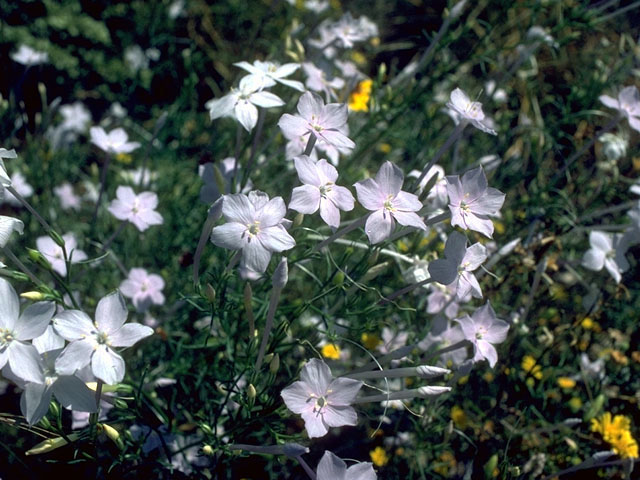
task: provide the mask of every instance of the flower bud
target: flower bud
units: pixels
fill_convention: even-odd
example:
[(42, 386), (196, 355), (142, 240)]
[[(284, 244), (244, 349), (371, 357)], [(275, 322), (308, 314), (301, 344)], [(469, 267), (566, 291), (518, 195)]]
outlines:
[(294, 218), (293, 222), (293, 226), (294, 228), (298, 227), (303, 223), (304, 219), (304, 214), (300, 213), (298, 213)]
[(38, 250), (27, 248), (27, 252), (30, 259), (35, 263), (39, 265), (48, 270), (51, 270), (51, 265), (49, 262)]
[(282, 258), (277, 267), (272, 277), (273, 287), (278, 289), (282, 289), (286, 284), (288, 280), (288, 265), (286, 256)]
[(271, 373), (275, 375), (278, 371), (280, 362), (279, 355), (276, 353), (273, 357), (269, 363), (269, 369)]
[(20, 294), (20, 297), (30, 300), (35, 301), (40, 301), (45, 299), (45, 295), (43, 293), (36, 291), (27, 291), (29, 292), (24, 292)]
[(226, 190), (226, 183), (224, 177), (221, 172), (217, 165), (214, 163), (213, 165), (213, 169), (215, 182), (219, 192), (222, 194), (228, 193)]
[(247, 388), (247, 397), (250, 399), (254, 399), (257, 395), (257, 393), (255, 387), (254, 388), (253, 384), (249, 384)]
[(107, 424), (99, 423), (97, 425), (98, 430), (104, 433), (108, 438), (114, 442), (119, 449), (124, 449), (124, 443), (120, 437), (120, 433), (114, 428)]
[[(56, 437), (49, 439), (45, 440), (39, 443), (26, 452), (25, 451), (25, 455), (36, 455), (49, 452), (65, 445), (68, 443), (66, 439), (62, 437)], [(66, 436), (69, 440), (74, 441), (79, 437), (79, 434), (71, 434)]]
[(205, 296), (212, 305), (215, 301), (216, 297), (216, 292), (213, 286), (209, 283), (207, 283), (205, 287), (205, 291), (204, 292)]
[(205, 444), (202, 448), (202, 453), (207, 456), (213, 456), (214, 452), (215, 452), (212, 446), (207, 444)]
[(213, 430), (211, 426), (205, 423), (200, 426), (201, 431), (207, 435), (214, 435), (215, 432)]

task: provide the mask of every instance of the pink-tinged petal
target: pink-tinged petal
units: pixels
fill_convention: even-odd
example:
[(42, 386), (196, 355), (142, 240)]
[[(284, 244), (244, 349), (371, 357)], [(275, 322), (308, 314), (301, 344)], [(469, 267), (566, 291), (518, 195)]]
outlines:
[(357, 423), (357, 415), (355, 409), (349, 406), (338, 406), (328, 405), (325, 409), (321, 419), (330, 427), (338, 427), (347, 425), (350, 426), (355, 426)]
[(457, 285), (456, 298), (460, 301), (466, 295), (470, 292), (473, 297), (478, 298), (482, 298), (482, 293), (481, 288), (476, 278), (473, 273), (467, 272), (462, 272), (459, 276)]
[(494, 344), (498, 344), (504, 342), (507, 336), (509, 328), (510, 328), (508, 323), (502, 320), (495, 320), (491, 326), (491, 328), (487, 333), (483, 335), (483, 339), (490, 343)]
[(400, 191), (395, 197), (392, 202), (394, 208), (404, 211), (419, 211), (423, 206), (419, 199), (417, 195), (409, 193), (404, 191)]
[(348, 468), (344, 480), (376, 480), (377, 476), (373, 468), (373, 464), (369, 462), (362, 462), (351, 466)]
[(354, 207), (355, 201), (352, 194), (347, 188), (340, 186), (334, 185), (328, 193), (327, 198), (337, 206), (340, 210), (347, 211), (351, 211)]
[(414, 227), (425, 231), (428, 230), (422, 219), (419, 215), (414, 212), (411, 212), (398, 210), (398, 211), (393, 212), (393, 216), (398, 223), (404, 226)]
[(310, 120), (312, 116), (319, 117), (323, 111), (324, 103), (320, 97), (310, 92), (305, 92), (300, 98), (297, 105), (297, 109), (301, 116), (306, 120)]
[(244, 267), (259, 273), (264, 273), (268, 266), (271, 258), (272, 252), (266, 249), (256, 237), (247, 242), (243, 248), (242, 251), (241, 267)]
[(153, 329), (147, 326), (136, 323), (130, 323), (124, 325), (118, 330), (110, 334), (109, 337), (110, 342), (113, 347), (130, 347), (140, 340), (153, 334)]
[(19, 301), (18, 296), (11, 284), (6, 280), (0, 277), (0, 326), (9, 330), (13, 330), (16, 323), (19, 317)]
[(116, 199), (111, 202), (107, 210), (118, 219), (121, 220), (128, 220), (131, 215), (132, 211), (131, 206), (128, 205), (117, 199)]
[(140, 284), (129, 279), (127, 279), (121, 283), (119, 288), (122, 294), (130, 298), (134, 297), (140, 289)]
[(619, 109), (620, 107), (618, 100), (611, 97), (607, 95), (603, 95), (599, 97), (600, 102), (604, 104), (606, 106), (615, 109)]
[(124, 377), (125, 367), (124, 361), (120, 355), (110, 348), (109, 348), (104, 345), (99, 345), (94, 354), (91, 361), (92, 373), (99, 379), (103, 380), (106, 384), (111, 385), (121, 382)]
[(319, 169), (317, 167), (316, 163), (312, 161), (307, 155), (302, 155), (294, 158), (294, 164), (300, 181), (304, 184), (310, 185), (318, 187), (326, 183), (320, 175)]
[(281, 252), (295, 247), (295, 241), (282, 225), (277, 225), (275, 226), (261, 229), (260, 233), (257, 238), (258, 238), (263, 247), (272, 252)]
[(58, 357), (55, 362), (55, 370), (61, 375), (73, 375), (76, 371), (81, 369), (90, 363), (94, 351), (95, 341), (88, 339), (74, 341), (69, 344)]
[(604, 232), (594, 230), (590, 232), (589, 238), (591, 246), (606, 253), (613, 249), (612, 237), (608, 234)]
[(128, 313), (126, 305), (123, 297), (119, 291), (115, 291), (102, 298), (99, 302), (96, 308), (95, 317), (96, 323), (100, 331), (110, 335), (118, 331), (126, 321)]
[(640, 132), (640, 118), (638, 118), (633, 116), (629, 116), (628, 118), (628, 122), (630, 126), (630, 127), (639, 132)]
[(487, 237), (491, 239), (494, 229), (493, 221), (483, 216), (472, 215), (467, 215), (465, 219), (466, 225), (469, 229), (480, 232)]
[(332, 378), (330, 369), (326, 363), (319, 359), (313, 358), (306, 363), (302, 369), (300, 375), (301, 381), (305, 383), (316, 396), (324, 396), (331, 383)]
[(602, 269), (605, 262), (606, 254), (603, 250), (591, 248), (584, 255), (582, 261), (582, 266), (586, 268), (591, 270), (598, 271)]
[(260, 227), (261, 229), (278, 225), (282, 220), (286, 213), (287, 208), (282, 197), (275, 197), (268, 201), (257, 213), (257, 219), (260, 223)]
[(386, 198), (381, 189), (375, 180), (369, 178), (356, 183), (355, 186), (359, 203), (366, 209), (374, 211), (382, 208)]
[(335, 130), (326, 130), (326, 129), (319, 133), (313, 131), (314, 134), (329, 144), (334, 146), (340, 149), (351, 149), (355, 148), (355, 143), (345, 135), (339, 131)]
[(135, 193), (131, 187), (125, 186), (119, 186), (116, 191), (116, 195), (117, 199), (127, 205), (132, 206), (134, 203), (137, 197)]
[(292, 198), (289, 204), (289, 208), (304, 214), (312, 214), (316, 212), (320, 206), (320, 201), (321, 197), (318, 187), (310, 185), (305, 185), (293, 188)]
[(464, 193), (460, 177), (456, 175), (457, 176), (446, 176), (446, 188), (449, 199), (450, 206), (454, 206), (459, 207), (464, 198)]
[(344, 480), (347, 469), (346, 463), (341, 459), (329, 451), (326, 451), (318, 464), (317, 473), (317, 480)]
[(391, 214), (383, 209), (381, 209), (372, 213), (367, 219), (365, 226), (365, 231), (371, 244), (376, 244), (381, 242), (390, 236), (395, 226), (395, 223)]
[(137, 197), (139, 204), (140, 208), (148, 209), (153, 210), (157, 208), (158, 202), (158, 197), (156, 193), (147, 191), (140, 193)]
[(475, 344), (477, 339), (476, 336), (477, 329), (474, 321), (467, 315), (455, 320), (459, 324), (465, 339), (470, 341)]
[(497, 352), (493, 345), (491, 345), (488, 341), (480, 340), (476, 343), (476, 347), (478, 351), (482, 356), (484, 358), (488, 361), (490, 367), (494, 367), (498, 359)]
[(96, 329), (91, 319), (84, 312), (77, 310), (65, 310), (54, 317), (52, 322), (55, 332), (66, 340), (71, 341), (78, 340), (92, 334)]
[(381, 166), (376, 176), (375, 180), (380, 190), (381, 194), (385, 197), (390, 196), (395, 197), (400, 192), (403, 182), (403, 173), (397, 166), (388, 161)]
[(449, 259), (438, 259), (429, 263), (428, 270), (431, 277), (435, 281), (444, 285), (447, 285), (453, 282), (457, 277), (457, 265)]
[(223, 225), (213, 228), (211, 235), (211, 242), (216, 246), (233, 250), (242, 249), (247, 243), (248, 235), (246, 226), (239, 223), (230, 222)]
[(487, 254), (486, 247), (479, 243), (475, 243), (468, 248), (461, 262), (461, 263), (466, 271), (472, 271), (478, 268), (487, 258)]
[(469, 206), (471, 211), (475, 214), (487, 215), (494, 214), (499, 211), (503, 204), (505, 199), (505, 194), (494, 188), (488, 188), (485, 193), (485, 194), (478, 198)]
[(301, 414), (303, 419), (305, 422), (305, 427), (307, 431), (309, 438), (318, 438), (323, 436), (327, 434), (328, 430), (325, 425), (323, 421), (321, 416), (311, 411), (306, 411)]
[(338, 104), (334, 103), (332, 104), (328, 104), (324, 107), (323, 122), (322, 124), (324, 128), (329, 129), (339, 129), (347, 123), (348, 115), (348, 110), (346, 104)]
[(56, 398), (64, 408), (74, 410), (72, 411), (90, 412), (92, 413), (97, 411), (95, 396), (95, 392), (89, 389), (83, 381), (74, 376), (59, 376), (52, 387), (52, 391)]
[(481, 166), (464, 173), (461, 180), (463, 186), (464, 196), (461, 200), (467, 204), (471, 203), (484, 194), (488, 187), (487, 178)]
[(312, 393), (306, 385), (306, 383), (301, 381), (297, 381), (282, 390), (281, 395), (288, 409), (297, 414), (300, 414), (313, 408), (313, 404), (312, 401), (308, 401)]
[(251, 103), (247, 100), (240, 100), (235, 107), (235, 114), (237, 119), (244, 128), (249, 132), (254, 128), (257, 122), (258, 116), (258, 111), (256, 107)]
[(303, 136), (309, 131), (309, 127), (308, 122), (299, 116), (296, 116), (288, 114), (283, 114), (278, 123), (278, 125), (283, 132), (283, 133), (287, 138), (291, 139)]
[(320, 201), (320, 215), (324, 222), (331, 227), (337, 229), (340, 224), (340, 212), (336, 205), (326, 198), (322, 198)]
[(320, 174), (322, 176), (322, 180), (321, 184), (330, 183), (328, 182), (335, 183), (338, 177), (338, 172), (334, 166), (330, 164), (324, 159), (320, 159), (316, 164), (317, 170)]
[(13, 373), (19, 378), (28, 382), (42, 383), (43, 376), (41, 368), (41, 361), (40, 356), (35, 347), (31, 344), (24, 344), (19, 341), (13, 340), (7, 348), (8, 356), (8, 363)]
[(619, 101), (621, 105), (626, 105), (629, 110), (639, 106), (640, 102), (640, 93), (634, 85), (631, 85), (626, 87), (621, 90), (618, 96)]
[(23, 341), (34, 339), (44, 333), (55, 311), (55, 302), (37, 302), (27, 307), (20, 317), (20, 321), (15, 326), (15, 334), (17, 339)]
[(30, 425), (33, 425), (37, 423), (47, 414), (51, 398), (51, 388), (43, 384), (33, 383), (28, 383), (25, 387), (20, 402), (20, 406), (22, 414)]
[(257, 92), (251, 95), (250, 100), (252, 104), (265, 108), (272, 108), (282, 106), (285, 102), (281, 98), (274, 94), (266, 91), (260, 91), (262, 92)]
[(235, 222), (246, 225), (253, 223), (255, 219), (255, 208), (246, 195), (242, 194), (231, 194), (223, 196), (223, 201), (222, 212), (225, 218), (229, 222)]
[(362, 381), (346, 378), (336, 378), (330, 384), (327, 391), (327, 400), (330, 405), (335, 406), (347, 406), (352, 404), (363, 385)]

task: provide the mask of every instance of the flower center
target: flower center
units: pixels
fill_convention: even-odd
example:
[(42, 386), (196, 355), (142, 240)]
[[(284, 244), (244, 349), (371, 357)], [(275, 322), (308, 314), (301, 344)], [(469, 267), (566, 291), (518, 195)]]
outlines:
[(331, 192), (333, 184), (332, 182), (329, 182), (319, 187), (319, 190), (322, 197), (326, 198), (326, 195), (330, 192)]
[(2, 349), (7, 346), (15, 339), (13, 331), (4, 328), (0, 328), (0, 349)]
[(110, 346), (110, 343), (108, 335), (104, 332), (98, 331), (95, 334), (95, 338), (97, 343), (101, 345), (105, 345)]
[(383, 208), (388, 211), (391, 212), (397, 211), (395, 210), (397, 209), (393, 206), (392, 201), (394, 197), (393, 195), (389, 194), (383, 204)]
[(256, 235), (260, 234), (260, 222), (257, 220), (252, 223), (247, 225), (247, 231), (249, 235), (249, 239)]

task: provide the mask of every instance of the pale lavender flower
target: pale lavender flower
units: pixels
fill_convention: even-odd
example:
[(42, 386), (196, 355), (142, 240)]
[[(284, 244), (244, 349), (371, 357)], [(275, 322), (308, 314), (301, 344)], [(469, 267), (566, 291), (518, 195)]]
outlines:
[(355, 147), (354, 142), (341, 132), (347, 122), (347, 106), (343, 104), (329, 104), (325, 105), (321, 98), (307, 91), (301, 96), (297, 105), (298, 115), (284, 114), (280, 119), (278, 124), (288, 138), (311, 135), (315, 136), (318, 143), (325, 143), (338, 148), (351, 149)]
[(487, 125), (487, 120), (482, 110), (482, 104), (479, 102), (472, 102), (466, 94), (461, 89), (457, 88), (451, 92), (450, 98), (450, 102), (447, 103), (447, 107), (457, 114), (461, 122), (469, 122), (475, 127), (482, 131), (494, 135), (498, 135), (495, 131)]
[(357, 419), (357, 414), (351, 405), (355, 399), (358, 392), (362, 386), (364, 382), (346, 378), (332, 378), (330, 369), (324, 362), (318, 359), (312, 359), (303, 366), (300, 376), (300, 380), (282, 390), (281, 395), (287, 407), (293, 412), (301, 415), (305, 423), (305, 427), (310, 438), (321, 437), (327, 433), (329, 427), (337, 427), (345, 425), (356, 425)]
[(162, 306), (165, 302), (165, 297), (162, 292), (165, 285), (164, 279), (156, 274), (149, 274), (145, 269), (139, 268), (132, 268), (129, 273), (128, 278), (121, 283), (120, 290), (124, 296), (131, 298), (133, 304), (138, 312), (145, 312), (153, 304)]
[[(20, 172), (14, 172), (11, 176), (11, 180), (12, 186), (23, 198), (31, 197), (34, 191), (32, 186), (27, 182), (25, 176)], [(9, 204), (15, 207), (21, 207), (22, 204), (11, 192), (7, 191), (4, 198), (4, 202)], [(1, 195), (0, 196), (0, 200), (2, 200)]]
[(604, 232), (595, 230), (590, 232), (589, 238), (591, 247), (584, 255), (582, 261), (583, 266), (591, 270), (598, 271), (605, 267), (617, 283), (620, 283), (622, 276), (621, 274), (631, 267), (625, 256), (627, 249), (629, 245), (626, 241), (622, 241), (624, 237), (619, 234), (611, 234)]
[(607, 95), (600, 96), (599, 99), (602, 103), (608, 107), (618, 110), (622, 115), (626, 117), (631, 127), (635, 130), (640, 132), (640, 94), (635, 86), (627, 86), (620, 91), (617, 100)]
[(249, 133), (255, 126), (258, 119), (258, 113), (257, 106), (264, 108), (271, 108), (284, 105), (284, 101), (273, 93), (259, 90), (260, 86), (249, 76), (242, 78), (237, 89), (232, 89), (230, 93), (223, 97), (218, 99), (211, 99), (205, 105), (209, 111), (211, 120), (226, 116), (234, 117)]
[(493, 368), (498, 358), (494, 345), (501, 343), (506, 339), (509, 328), (509, 324), (505, 321), (497, 318), (495, 312), (488, 301), (486, 304), (475, 311), (470, 318), (468, 315), (456, 320), (460, 325), (464, 334), (465, 339), (471, 342), (474, 348), (474, 356), (473, 361), (476, 362), (486, 359)]
[(401, 190), (404, 178), (401, 170), (392, 163), (387, 161), (381, 167), (376, 175), (375, 180), (370, 178), (355, 184), (358, 200), (366, 209), (372, 211), (366, 222), (365, 231), (371, 243), (376, 244), (388, 238), (394, 229), (396, 221), (402, 225), (414, 227), (426, 231), (426, 227), (419, 215), (415, 213), (422, 208), (422, 204), (416, 195)]
[(110, 385), (121, 382), (124, 377), (125, 365), (123, 358), (115, 351), (113, 347), (130, 347), (142, 339), (153, 334), (153, 330), (146, 326), (136, 323), (125, 324), (128, 312), (121, 293), (117, 291), (102, 298), (98, 303), (95, 314), (95, 324), (84, 312), (77, 310), (66, 310), (56, 316), (53, 320), (53, 325), (56, 333), (70, 342), (65, 349), (56, 360), (55, 365), (56, 371), (62, 375), (72, 375), (78, 370), (90, 364), (94, 375), (99, 379)]
[(347, 468), (347, 464), (341, 459), (329, 451), (326, 450), (318, 465), (317, 472), (317, 480), (376, 480), (377, 476), (373, 468), (372, 463), (368, 462), (357, 463)]
[(296, 63), (289, 63), (282, 65), (269, 61), (264, 62), (256, 60), (251, 64), (245, 61), (235, 63), (234, 65), (250, 73), (249, 77), (247, 81), (256, 84), (259, 90), (274, 86), (279, 83), (297, 90), (304, 93), (304, 87), (302, 83), (298, 81), (285, 79), (294, 72), (301, 66)]
[(4, 216), (0, 215), (0, 247), (5, 247), (7, 244), (12, 233), (17, 232), (22, 235), (24, 227), (23, 221), (12, 217)]
[[(36, 239), (37, 250), (49, 261), (53, 270), (64, 277), (67, 273), (67, 268), (62, 247), (57, 244), (48, 236), (43, 236)], [(77, 241), (73, 233), (68, 233), (62, 236), (70, 263), (77, 263), (86, 260), (88, 257), (84, 251), (77, 249)]]
[(460, 301), (470, 293), (473, 297), (482, 298), (482, 294), (480, 286), (475, 276), (471, 273), (479, 267), (487, 258), (486, 248), (481, 243), (476, 243), (467, 248), (467, 240), (466, 236), (458, 232), (454, 231), (449, 236), (446, 242), (444, 252), (445, 258), (435, 260), (429, 264), (429, 272), (431, 276), (435, 281), (444, 285), (455, 283), (456, 297)]
[(159, 225), (163, 223), (163, 217), (155, 210), (158, 203), (158, 198), (156, 194), (152, 192), (143, 192), (138, 195), (136, 195), (132, 188), (127, 186), (119, 186), (116, 191), (117, 198), (112, 201), (108, 209), (117, 219), (126, 220), (134, 224), (141, 232), (153, 225)]
[(11, 54), (10, 57), (16, 62), (26, 66), (34, 66), (39, 64), (43, 64), (48, 62), (48, 53), (44, 52), (37, 51), (30, 47), (23, 44), (19, 47), (18, 51)]
[[(317, 14), (322, 12), (329, 8), (329, 0), (306, 0), (302, 3), (302, 7), (306, 10), (312, 11)], [(286, 0), (290, 5), (295, 6), (300, 6), (300, 2), (296, 0)]]
[[(419, 344), (419, 348), (423, 351), (427, 351), (433, 348), (437, 348), (441, 349), (449, 347), (458, 343), (466, 338), (459, 324), (451, 325), (449, 321), (443, 317), (436, 317), (433, 324), (431, 332)], [(436, 365), (444, 367), (459, 366), (463, 364), (467, 359), (467, 350), (463, 347), (439, 355)]]
[(337, 98), (336, 91), (342, 89), (345, 85), (344, 79), (336, 76), (329, 76), (324, 70), (309, 62), (304, 62), (302, 65), (303, 70), (307, 78), (305, 82), (307, 89), (323, 93), (329, 96), (329, 98)]
[(292, 249), (295, 245), (295, 241), (286, 230), (283, 224), (286, 207), (282, 197), (276, 197), (269, 201), (268, 195), (259, 191), (251, 191), (248, 196), (244, 194), (235, 194), (225, 195), (223, 200), (222, 213), (227, 223), (212, 229), (211, 240), (217, 246), (234, 250), (242, 250), (242, 257), (240, 267), (262, 274), (268, 266), (272, 253)]
[[(433, 165), (427, 172), (418, 186), (418, 195), (421, 195), (428, 183), (430, 183), (434, 176), (435, 176), (437, 180), (427, 195), (426, 200), (427, 202), (432, 204), (434, 208), (443, 208), (448, 204), (447, 183), (444, 170), (440, 165)], [(409, 177), (417, 178), (421, 175), (421, 171), (417, 170), (413, 170), (409, 173)]]
[(0, 278), (0, 369), (8, 365), (12, 373), (19, 378), (28, 382), (37, 382), (41, 377), (40, 355), (34, 346), (27, 342), (43, 334), (55, 311), (55, 304), (51, 302), (39, 302), (29, 305), (20, 315), (20, 305), (18, 295), (7, 280)]
[(91, 142), (107, 153), (115, 154), (126, 153), (130, 153), (140, 146), (140, 142), (129, 142), (127, 133), (121, 128), (114, 129), (107, 134), (102, 127), (91, 127), (90, 132)]
[(60, 202), (62, 210), (67, 210), (72, 209), (76, 211), (80, 209), (81, 205), (81, 198), (75, 194), (72, 186), (69, 182), (64, 182), (64, 183), (54, 188), (54, 192)]
[(427, 286), (433, 291), (427, 298), (427, 313), (434, 315), (443, 311), (446, 317), (453, 320), (457, 315), (461, 302), (465, 303), (471, 300), (471, 291), (460, 300), (456, 299), (456, 288), (457, 282), (454, 282), (447, 285), (443, 285), (439, 283), (432, 283)]
[(349, 211), (354, 208), (354, 199), (350, 191), (344, 187), (335, 185), (338, 175), (337, 170), (325, 160), (321, 159), (316, 163), (307, 156), (303, 155), (294, 159), (295, 165), (300, 181), (306, 185), (294, 188), (289, 208), (305, 214), (314, 214), (319, 208), (321, 218), (331, 227), (338, 228), (340, 224), (340, 210)]
[(462, 177), (457, 176), (447, 176), (447, 192), (449, 196), (449, 206), (452, 216), (451, 225), (466, 229), (475, 230), (492, 239), (494, 228), (493, 222), (487, 216), (497, 214), (504, 202), (505, 194), (493, 188), (488, 187), (487, 179), (481, 166), (464, 173)]

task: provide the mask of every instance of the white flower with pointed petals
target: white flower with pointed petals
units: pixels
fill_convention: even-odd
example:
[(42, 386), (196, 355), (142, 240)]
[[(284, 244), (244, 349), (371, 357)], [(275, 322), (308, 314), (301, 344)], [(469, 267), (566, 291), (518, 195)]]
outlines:
[(3, 148), (0, 148), (0, 192), (3, 192), (3, 187), (8, 187), (12, 185), (12, 181), (6, 170), (5, 164), (2, 159), (5, 158), (13, 159), (18, 157), (14, 149), (10, 150), (7, 150)]
[(356, 425), (357, 419), (357, 414), (351, 405), (355, 399), (358, 392), (362, 386), (363, 382), (346, 378), (332, 378), (330, 369), (324, 362), (318, 359), (313, 359), (305, 364), (300, 375), (300, 380), (282, 390), (281, 395), (287, 407), (293, 412), (302, 415), (309, 438), (322, 437), (327, 433), (329, 427), (337, 427), (345, 425)]
[(249, 133), (256, 125), (258, 118), (258, 112), (257, 107), (268, 108), (278, 107), (284, 105), (284, 101), (273, 93), (259, 90), (261, 86), (250, 75), (242, 78), (237, 89), (232, 89), (230, 93), (222, 98), (209, 100), (204, 106), (209, 110), (211, 120), (226, 116), (234, 117)]
[(13, 60), (23, 65), (28, 66), (32, 66), (49, 62), (48, 61), (48, 53), (44, 52), (37, 51), (29, 46), (22, 44), (17, 51), (10, 55)]
[(0, 277), (0, 369), (8, 364), (13, 374), (24, 381), (37, 382), (41, 377), (40, 356), (34, 346), (30, 343), (26, 343), (44, 332), (55, 311), (55, 304), (51, 302), (40, 302), (29, 305), (21, 315), (18, 295), (8, 281)]
[(126, 153), (130, 153), (140, 146), (140, 142), (129, 142), (127, 133), (121, 128), (114, 129), (107, 134), (102, 127), (91, 127), (90, 132), (91, 142), (107, 153), (115, 154)]
[(297, 70), (301, 66), (296, 63), (289, 63), (282, 65), (268, 61), (264, 62), (257, 60), (251, 64), (244, 61), (236, 63), (234, 65), (250, 73), (248, 81), (257, 84), (259, 90), (273, 86), (277, 83), (276, 82), (295, 89), (304, 93), (304, 87), (301, 82), (293, 80), (287, 80), (286, 78)]
[(402, 225), (414, 227), (426, 231), (426, 227), (420, 216), (416, 212), (422, 208), (422, 204), (416, 195), (401, 190), (404, 178), (401, 170), (392, 163), (387, 161), (381, 167), (376, 175), (375, 180), (370, 178), (355, 184), (358, 200), (365, 209), (374, 211), (368, 218), (365, 225), (365, 231), (371, 244), (377, 244), (389, 237), (394, 229), (396, 221)]
[(460, 324), (466, 340), (470, 341), (473, 345), (475, 354), (473, 360), (476, 362), (486, 359), (493, 368), (498, 358), (496, 349), (493, 345), (501, 343), (506, 339), (509, 328), (509, 324), (505, 321), (497, 318), (495, 312), (488, 301), (486, 304), (475, 311), (471, 317), (467, 315), (455, 321)]
[(125, 324), (128, 312), (123, 298), (118, 290), (102, 298), (97, 305), (94, 323), (84, 312), (77, 310), (66, 310), (57, 315), (53, 320), (53, 325), (56, 333), (70, 342), (65, 349), (55, 361), (55, 368), (59, 375), (72, 375), (78, 370), (90, 364), (93, 373), (97, 378), (110, 385), (121, 382), (124, 377), (125, 365), (123, 358), (113, 349), (119, 347), (130, 347), (142, 339), (153, 334), (153, 330), (149, 327), (136, 323)]
[(598, 271), (605, 267), (617, 283), (620, 283), (622, 276), (621, 274), (630, 268), (629, 263), (625, 257), (628, 246), (627, 240), (624, 236), (617, 234), (611, 234), (604, 232), (595, 230), (590, 232), (589, 238), (591, 247), (584, 255), (582, 261), (583, 266), (591, 270)]
[(319, 208), (321, 218), (331, 227), (338, 228), (340, 224), (340, 210), (349, 211), (354, 208), (354, 199), (350, 191), (344, 187), (335, 185), (338, 175), (338, 171), (323, 158), (316, 163), (307, 156), (303, 155), (294, 159), (296, 169), (300, 180), (304, 185), (293, 189), (292, 199), (288, 207), (304, 214), (314, 214)]
[(326, 450), (318, 465), (317, 472), (317, 480), (376, 480), (377, 476), (373, 468), (372, 463), (368, 462), (357, 463), (347, 468), (346, 463), (341, 459), (329, 451)]
[(242, 250), (241, 268), (258, 273), (262, 273), (266, 270), (273, 252), (281, 252), (295, 247), (295, 241), (286, 230), (283, 224), (286, 207), (282, 197), (276, 197), (270, 200), (265, 192), (251, 191), (248, 196), (244, 194), (230, 194), (223, 197), (222, 213), (227, 222), (223, 225), (213, 228), (211, 235), (211, 241), (217, 246), (234, 250)]
[(484, 113), (482, 110), (482, 104), (479, 102), (472, 102), (466, 94), (459, 88), (457, 88), (450, 93), (450, 102), (447, 103), (447, 107), (454, 111), (459, 117), (460, 121), (470, 122), (475, 127), (486, 133), (497, 135), (496, 131), (491, 128), (487, 125)]
[(13, 217), (3, 216), (0, 215), (0, 247), (5, 247), (8, 242), (11, 235), (14, 231), (22, 235), (24, 227), (24, 225), (22, 221)]
[[(37, 237), (36, 243), (38, 251), (43, 254), (50, 263), (53, 270), (63, 276), (67, 276), (67, 267), (65, 262), (63, 249), (48, 236)], [(73, 233), (68, 233), (62, 236), (65, 243), (65, 247), (70, 263), (77, 263), (86, 260), (88, 257), (84, 251), (77, 249), (77, 241)]]
[(137, 196), (133, 189), (127, 186), (119, 186), (116, 191), (117, 198), (112, 201), (108, 209), (117, 219), (126, 220), (134, 224), (139, 231), (143, 232), (151, 226), (163, 224), (163, 217), (156, 210), (158, 203), (158, 196), (153, 192), (142, 192)]
[(627, 86), (620, 91), (617, 100), (607, 95), (603, 95), (598, 98), (606, 106), (617, 110), (628, 119), (629, 125), (635, 130), (640, 132), (640, 94), (636, 86)]

